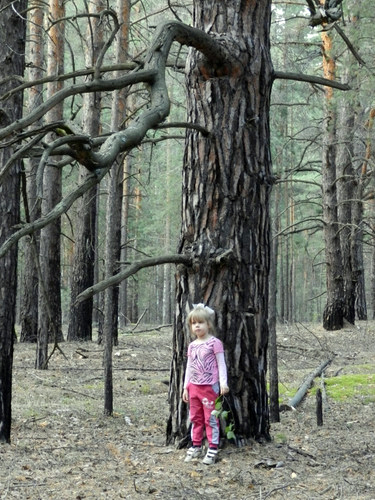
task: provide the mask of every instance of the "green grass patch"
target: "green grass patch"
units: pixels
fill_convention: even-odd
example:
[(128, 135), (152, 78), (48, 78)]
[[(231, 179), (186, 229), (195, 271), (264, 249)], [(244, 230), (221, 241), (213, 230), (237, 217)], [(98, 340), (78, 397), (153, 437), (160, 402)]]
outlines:
[(94, 383), (87, 383), (82, 386), (83, 389), (88, 390), (102, 390), (104, 387), (104, 382), (102, 381), (98, 381)]
[[(361, 373), (347, 374), (325, 379), (327, 397), (337, 401), (346, 401), (357, 398), (361, 398), (365, 404), (375, 402), (375, 380), (374, 365), (360, 365), (356, 368), (361, 368)], [(287, 402), (296, 394), (298, 387), (286, 386), (280, 383), (279, 387), (280, 403)], [(318, 383), (309, 390), (309, 394), (315, 396), (316, 392), (319, 387)]]
[(359, 373), (353, 374), (343, 375), (331, 378), (325, 380), (327, 393), (328, 397), (338, 401), (346, 401), (346, 400), (359, 397), (364, 399), (366, 403), (375, 401), (375, 373)]
[(286, 434), (280, 432), (276, 434), (274, 438), (275, 442), (279, 444), (286, 444), (288, 442), (288, 438)]

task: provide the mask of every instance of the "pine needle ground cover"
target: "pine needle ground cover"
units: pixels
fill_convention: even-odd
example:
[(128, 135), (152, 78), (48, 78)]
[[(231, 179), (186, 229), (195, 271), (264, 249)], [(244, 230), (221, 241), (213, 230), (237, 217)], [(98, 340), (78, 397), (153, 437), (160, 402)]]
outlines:
[(335, 352), (335, 356), (325, 375), (327, 398), (323, 407), (324, 424), (318, 428), (316, 421), (314, 387), (295, 411), (281, 412), (281, 422), (271, 425), (272, 442), (263, 443), (251, 442), (241, 448), (226, 446), (220, 450), (218, 464), (208, 467), (199, 462), (184, 463), (185, 451), (165, 445), (165, 433), (168, 414), (168, 384), (170, 363), (172, 354), (171, 331), (121, 334), (113, 355), (114, 377), (114, 416), (103, 416), (102, 348), (95, 343), (61, 343), (64, 355), (55, 354), (47, 371), (34, 370), (35, 345), (19, 344), (15, 345), (12, 444), (0, 446), (0, 499), (60, 500), (83, 499), (166, 499), (274, 499), (375, 499), (375, 485), (373, 472), (375, 419), (374, 386), (374, 369), (375, 345), (373, 338), (374, 324), (364, 323), (338, 332), (325, 332), (318, 324), (278, 329), (280, 387), (288, 387), (287, 401), (307, 375), (330, 353)]

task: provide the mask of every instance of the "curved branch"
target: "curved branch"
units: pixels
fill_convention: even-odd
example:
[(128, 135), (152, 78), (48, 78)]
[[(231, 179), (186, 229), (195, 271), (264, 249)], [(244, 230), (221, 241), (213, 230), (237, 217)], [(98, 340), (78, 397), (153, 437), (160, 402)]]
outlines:
[(76, 299), (75, 306), (96, 294), (103, 291), (108, 288), (117, 285), (130, 276), (135, 274), (141, 269), (169, 263), (178, 264), (182, 264), (189, 267), (193, 261), (193, 257), (181, 254), (174, 254), (159, 257), (150, 258), (135, 262), (130, 266), (124, 270), (88, 288), (78, 295)]
[(11, 134), (29, 126), (39, 119), (55, 106), (67, 98), (71, 96), (83, 93), (100, 92), (120, 89), (133, 84), (140, 83), (151, 83), (157, 72), (156, 68), (151, 70), (144, 70), (131, 73), (116, 79), (106, 80), (94, 80), (91, 82), (86, 82), (70, 86), (55, 93), (51, 98), (47, 100), (26, 117), (15, 122), (6, 127), (0, 129), (0, 140)]
[(120, 28), (120, 25), (118, 20), (117, 15), (112, 9), (106, 9), (100, 13), (100, 22), (102, 22), (104, 16), (111, 16), (114, 22), (115, 26), (108, 40), (107, 39), (99, 54), (97, 60), (95, 67), (94, 75), (94, 79), (100, 79), (100, 69), (102, 65), (104, 57), (106, 53), (110, 47), (117, 33)]
[(56, 148), (63, 146), (69, 143), (73, 143), (73, 147), (79, 143), (89, 145), (91, 140), (86, 136), (82, 136), (72, 135), (70, 136), (61, 137), (48, 145), (43, 153), (38, 166), (36, 177), (37, 197), (41, 200), (43, 196), (43, 187), (42, 189), (45, 166), (47, 165), (47, 163), (52, 151)]
[(43, 134), (39, 134), (33, 138), (25, 145), (18, 150), (11, 156), (7, 162), (0, 171), (0, 185), (2, 181), (2, 180), (4, 176), (9, 170), (12, 166), (15, 161), (25, 156), (25, 152), (30, 150), (36, 144), (45, 136), (45, 133), (41, 133)]
[(150, 100), (150, 108), (133, 121), (126, 129), (113, 134), (106, 140), (98, 151), (85, 152), (83, 160), (75, 158), (90, 170), (106, 169), (114, 162), (118, 154), (125, 152), (140, 144), (147, 131), (163, 122), (169, 113), (170, 103), (165, 80), (165, 69), (169, 52), (173, 41), (177, 41), (181, 44), (193, 46), (203, 53), (213, 65), (219, 65), (231, 61), (229, 54), (217, 40), (206, 33), (178, 22), (168, 22), (161, 25), (157, 30), (150, 48), (147, 53), (145, 59), (144, 69), (139, 69), (123, 77), (107, 81), (95, 79), (91, 82), (87, 82), (62, 89), (40, 106), (30, 115), (0, 130), (0, 139), (10, 134), (28, 126), (65, 98), (75, 94), (118, 89), (136, 83), (144, 82), (149, 84)]
[(145, 57), (144, 70), (149, 69), (156, 72), (153, 80), (150, 84), (150, 108), (133, 121), (125, 130), (112, 134), (104, 143), (98, 152), (92, 152), (90, 159), (92, 164), (91, 168), (99, 169), (107, 166), (113, 162), (119, 153), (127, 151), (140, 143), (148, 130), (157, 126), (165, 120), (169, 113), (170, 103), (165, 78), (165, 69), (170, 48), (173, 42), (177, 41), (181, 44), (195, 47), (207, 57), (212, 64), (221, 64), (230, 61), (229, 55), (218, 41), (200, 30), (177, 22), (166, 22), (159, 26), (155, 34), (152, 44)]
[(175, 39), (181, 44), (193, 46), (203, 53), (213, 64), (230, 63), (231, 59), (224, 46), (209, 35), (199, 30), (177, 22), (168, 22), (161, 25), (157, 30), (150, 48), (146, 55), (144, 69), (138, 69), (131, 73), (119, 78), (106, 81), (95, 79), (91, 82), (74, 85), (60, 90), (28, 116), (0, 130), (0, 139), (29, 126), (57, 104), (72, 95), (97, 91), (114, 90), (137, 83), (149, 83), (150, 106), (124, 130), (113, 134), (104, 142), (98, 151), (85, 151), (81, 160), (77, 143), (74, 157), (90, 170), (95, 170), (96, 175), (91, 176), (77, 189), (68, 195), (47, 214), (36, 221), (26, 225), (8, 238), (0, 248), (0, 258), (22, 237), (44, 227), (67, 211), (76, 199), (101, 180), (115, 161), (119, 153), (124, 153), (141, 143), (147, 131), (161, 124), (169, 114), (170, 103), (165, 80), (165, 69), (170, 48)]
[(318, 227), (322, 227), (325, 225), (325, 221), (322, 219), (318, 217), (308, 217), (300, 221), (294, 223), (283, 229), (274, 235), (274, 237), (277, 237), (283, 235), (291, 234), (295, 232), (299, 232), (311, 229), (308, 227), (302, 227), (301, 229), (297, 229), (297, 226), (310, 222), (313, 222), (317, 224), (319, 223), (322, 225)]

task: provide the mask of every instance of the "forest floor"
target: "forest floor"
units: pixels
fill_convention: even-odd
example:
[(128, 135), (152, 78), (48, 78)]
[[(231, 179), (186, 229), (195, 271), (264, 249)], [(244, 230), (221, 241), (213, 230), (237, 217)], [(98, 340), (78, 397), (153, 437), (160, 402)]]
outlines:
[(265, 499), (375, 499), (375, 384), (375, 323), (364, 323), (335, 332), (327, 332), (317, 325), (297, 325), (278, 329), (279, 374), (281, 391), (286, 390), (285, 404), (310, 373), (333, 353), (335, 358), (326, 371), (326, 380), (353, 381), (355, 373), (361, 377), (351, 396), (341, 401), (328, 396), (324, 404), (324, 425), (317, 426), (315, 412), (315, 397), (312, 390), (295, 410), (281, 412), (281, 422), (271, 425), (272, 440), (263, 444), (252, 442), (241, 448), (226, 446), (220, 451), (218, 462), (212, 466), (204, 466), (200, 460), (184, 463), (185, 451), (165, 445), (169, 368), (172, 350), (170, 329), (120, 335), (119, 346), (114, 349), (114, 417), (103, 417), (102, 348), (95, 343), (61, 343), (63, 353), (54, 354), (47, 371), (34, 370), (35, 345), (15, 344), (12, 440), (11, 445), (0, 445), (0, 499), (60, 500), (99, 499), (162, 499), (166, 500)]

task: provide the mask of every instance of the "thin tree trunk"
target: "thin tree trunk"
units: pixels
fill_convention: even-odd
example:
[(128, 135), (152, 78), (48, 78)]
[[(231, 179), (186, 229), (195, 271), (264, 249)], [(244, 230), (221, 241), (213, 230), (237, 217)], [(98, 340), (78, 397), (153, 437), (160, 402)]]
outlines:
[[(121, 241), (121, 217), (124, 164), (122, 157), (117, 164), (112, 167), (111, 172), (109, 193), (107, 203), (107, 221), (105, 263), (105, 274), (107, 278), (118, 272), (119, 268)], [(119, 291), (118, 287), (110, 287), (105, 291), (104, 300), (105, 304), (104, 311), (104, 327), (103, 331), (104, 349), (104, 380), (105, 388), (104, 411), (105, 415), (111, 415), (113, 411), (112, 352), (113, 344), (118, 345), (118, 307)], [(130, 0), (118, 0), (117, 10), (122, 16), (121, 20), (122, 26), (117, 41), (116, 57), (118, 62), (123, 62), (126, 58), (129, 36), (130, 10)], [(116, 91), (112, 100), (111, 126), (112, 130), (118, 131), (125, 117), (126, 105), (126, 91)]]
[[(0, 443), (10, 443), (11, 437), (12, 405), (12, 386), (13, 344), (15, 336), (16, 295), (17, 291), (17, 247), (15, 244), (0, 261), (0, 425)], [(16, 1), (2, 8), (0, 16), (0, 79), (4, 93), (19, 85), (16, 79), (8, 79), (9, 75), (19, 75), (23, 77), (25, 64), (25, 44), (26, 32), (25, 27), (26, 1)], [(21, 164), (17, 160), (2, 179), (0, 202), (0, 244), (4, 243), (20, 222), (20, 176)], [(23, 95), (19, 92), (1, 103), (0, 114), (0, 128), (22, 118)], [(0, 153), (0, 171), (10, 158), (12, 153), (12, 148), (1, 148)]]
[[(289, 307), (288, 320), (292, 325), (295, 321), (295, 293), (296, 289), (295, 280), (295, 255), (293, 238), (291, 237), (289, 240), (290, 245), (288, 254), (289, 258), (289, 288), (288, 292), (289, 298)], [(291, 197), (290, 212), (290, 224), (293, 228), (295, 221), (294, 206), (294, 202)], [(291, 190), (293, 193), (293, 185), (291, 182)]]
[[(127, 156), (124, 161), (123, 195), (122, 196), (122, 208), (121, 210), (122, 214), (121, 237), (121, 253), (120, 257), (121, 263), (126, 263), (128, 259), (128, 232), (129, 210), (130, 183), (131, 175), (131, 157)], [(128, 280), (123, 280), (120, 285), (119, 294), (119, 324), (120, 328), (124, 328), (128, 322)]]
[[(98, 186), (96, 185), (82, 196), (77, 205), (75, 240), (72, 272), (71, 277), (71, 301), (68, 334), (68, 340), (92, 340), (92, 325), (93, 299), (91, 298), (75, 306), (75, 300), (79, 293), (93, 285), (94, 280), (96, 233), (97, 201)], [(83, 126), (85, 133), (92, 137), (100, 135), (101, 99), (101, 93), (91, 93), (83, 95)], [(94, 67), (97, 61), (98, 56), (104, 44), (103, 34), (104, 24), (100, 19), (93, 19), (89, 25), (88, 34), (89, 44), (86, 55), (86, 63), (88, 67)], [(99, 0), (94, 7), (94, 13), (99, 13), (105, 9), (107, 3)], [(90, 174), (85, 167), (80, 166), (79, 174), (82, 182)]]
[[(165, 324), (170, 323), (171, 319), (171, 296), (170, 292), (171, 288), (171, 265), (164, 265), (162, 301), (162, 323)], [(171, 187), (171, 144), (168, 140), (166, 155), (166, 175), (165, 179), (166, 183), (166, 199), (165, 203), (167, 208), (169, 208), (171, 195), (170, 191)], [(170, 211), (168, 210), (165, 220), (164, 249), (166, 255), (170, 253), (171, 241), (171, 220)]]
[[(138, 187), (141, 183), (139, 178), (140, 174), (140, 166), (134, 170), (138, 171), (135, 180), (137, 184), (134, 189), (133, 193), (135, 210), (134, 218), (135, 222), (134, 227), (134, 240), (133, 244), (134, 248), (133, 255), (133, 260), (137, 260), (138, 255), (136, 251), (138, 243), (139, 238), (138, 233), (139, 223), (141, 214), (142, 200), (142, 194), (140, 188)], [(135, 275), (131, 285), (130, 292), (130, 304), (129, 317), (131, 322), (135, 323), (138, 321), (140, 312), (139, 311), (138, 303), (139, 301), (139, 284), (138, 277)]]
[(280, 253), (279, 266), (280, 271), (278, 274), (280, 275), (279, 282), (279, 297), (280, 309), (279, 313), (281, 322), (285, 323), (286, 319), (285, 314), (285, 286), (284, 273), (285, 265), (284, 263), (285, 259), (284, 257), (286, 252), (284, 251), (286, 245), (284, 237), (279, 244), (281, 249)]
[[(24, 250), (24, 278), (21, 293), (20, 319), (21, 327), (20, 342), (36, 342), (38, 327), (38, 295), (39, 281), (37, 263), (39, 252), (39, 234), (36, 233), (25, 239)], [(44, 13), (44, 7), (36, 0), (29, 2), (30, 6), (28, 13), (29, 19), (29, 44), (28, 59), (31, 64), (28, 70), (28, 77), (29, 81), (37, 80), (43, 77), (44, 51), (44, 31), (43, 27)], [(37, 201), (36, 182), (36, 173), (38, 161), (31, 158), (25, 164), (25, 185), (22, 192), (26, 195), (24, 201), (26, 220), (30, 222), (40, 217), (40, 205)], [(43, 85), (38, 85), (31, 88), (28, 94), (27, 109), (32, 110), (43, 102)], [(39, 121), (34, 127), (40, 125)]]
[[(277, 234), (279, 229), (279, 219), (276, 214), (275, 233), (272, 240), (269, 281), (269, 313), (268, 317), (269, 333), (269, 383), (270, 387), (269, 391), (270, 405), (270, 422), (280, 422), (279, 401), (279, 393), (278, 386), (279, 382), (278, 375), (277, 335), (276, 332), (277, 305), (277, 271), (278, 249), (278, 238)], [(279, 207), (278, 198), (276, 194), (275, 201), (275, 212), (277, 215)]]
[[(52, 340), (55, 342), (63, 340), (61, 320), (61, 251), (60, 247), (61, 227), (61, 219), (57, 220), (42, 229), (40, 239), (40, 268), (41, 272), (39, 285), (39, 315), (36, 360), (35, 366), (39, 369), (47, 369), (48, 355), (48, 342)], [(48, 57), (48, 74), (55, 75), (60, 75), (64, 73), (64, 22), (58, 22), (49, 30)], [(61, 170), (47, 165), (43, 179), (42, 214), (46, 214), (61, 200), (62, 188)], [(53, 20), (64, 19), (65, 12), (63, 4), (55, 0), (50, 0), (49, 15)], [(51, 122), (63, 119), (63, 104), (57, 106), (48, 113), (47, 120)], [(47, 98), (53, 95), (63, 87), (61, 82), (50, 82), (47, 88)]]

